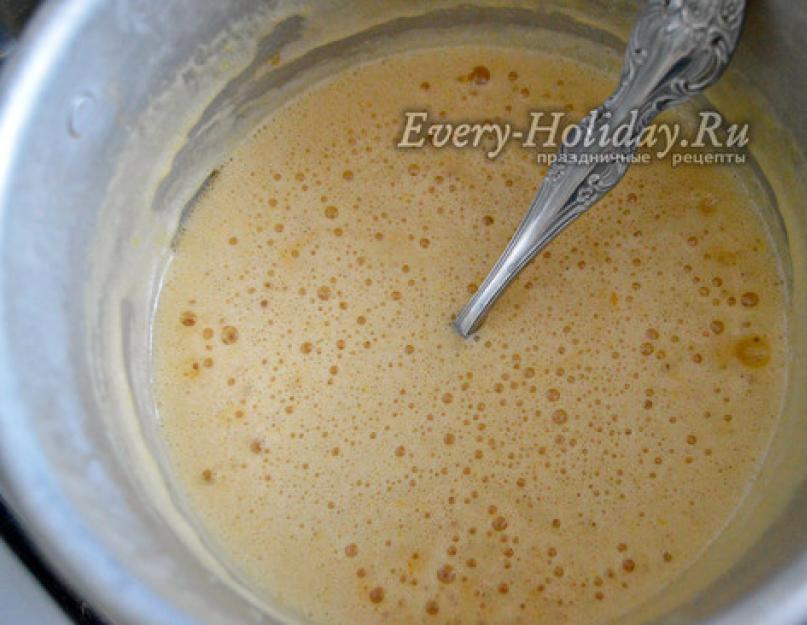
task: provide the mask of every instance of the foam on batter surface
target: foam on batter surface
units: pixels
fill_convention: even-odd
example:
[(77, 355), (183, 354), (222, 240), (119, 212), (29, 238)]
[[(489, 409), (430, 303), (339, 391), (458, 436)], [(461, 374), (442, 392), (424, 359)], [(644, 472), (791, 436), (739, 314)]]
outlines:
[[(634, 167), (616, 190), (559, 237), (519, 278), (472, 341), (462, 340), (448, 325), (500, 254), (536, 191), (542, 173), (531, 152), (513, 147), (492, 163), (479, 152), (449, 150), (396, 151), (404, 109), (425, 108), (453, 119), (507, 118), (521, 123), (529, 109), (566, 108), (579, 115), (608, 95), (615, 79), (559, 57), (516, 49), (463, 47), (398, 55), (352, 69), (302, 94), (271, 117), (222, 167), (185, 225), (159, 301), (154, 330), (154, 386), (172, 467), (205, 528), (256, 589), (321, 625), (402, 624), (524, 625), (607, 622), (647, 599), (689, 568), (729, 520), (757, 471), (779, 411), (785, 376), (784, 304), (777, 263), (751, 201), (730, 169), (711, 167), (673, 169), (666, 162)], [(490, 72), (487, 82), (459, 80), (480, 65)]]

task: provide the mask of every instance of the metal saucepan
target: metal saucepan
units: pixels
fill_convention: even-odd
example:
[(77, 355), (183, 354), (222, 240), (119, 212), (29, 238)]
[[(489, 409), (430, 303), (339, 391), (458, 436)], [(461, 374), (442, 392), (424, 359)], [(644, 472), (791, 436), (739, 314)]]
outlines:
[[(193, 525), (183, 500), (166, 476), (149, 387), (149, 321), (157, 290), (183, 210), (224, 155), (269, 112), (307, 84), (357, 60), (431, 41), (540, 42), (561, 30), (564, 41), (589, 40), (589, 46), (569, 46), (568, 54), (597, 49), (597, 61), (617, 69), (638, 1), (614, 0), (387, 0), (383, 2), (269, 0), (52, 0), (43, 4), (2, 74), (0, 94), (0, 489), (44, 558), (71, 587), (113, 623), (150, 625), (282, 623), (285, 615), (257, 600)], [(807, 622), (807, 340), (807, 216), (804, 153), (807, 142), (807, 47), (807, 4), (790, 0), (750, 1), (748, 24), (731, 70), (708, 97), (726, 116), (752, 124), (752, 153), (767, 222), (782, 258), (790, 300), (791, 367), (787, 403), (764, 467), (732, 523), (691, 573), (623, 622), (793, 624)]]

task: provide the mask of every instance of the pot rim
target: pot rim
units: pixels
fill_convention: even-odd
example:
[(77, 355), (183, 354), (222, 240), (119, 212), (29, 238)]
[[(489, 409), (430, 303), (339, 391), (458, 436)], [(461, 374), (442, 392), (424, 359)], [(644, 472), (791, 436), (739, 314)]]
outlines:
[[(28, 409), (18, 391), (20, 381), (10, 356), (9, 337), (15, 333), (8, 320), (7, 303), (13, 296), (8, 290), (4, 273), (0, 270), (0, 486), (4, 499), (17, 518), (38, 555), (63, 583), (83, 601), (87, 601), (100, 616), (115, 623), (152, 623), (160, 625), (195, 625), (198, 621), (168, 602), (129, 570), (93, 534), (75, 505), (61, 492), (33, 431), (23, 425), (30, 422)], [(31, 112), (30, 103), (46, 95), (47, 81), (52, 67), (63, 51), (73, 45), (81, 26), (92, 16), (104, 0), (46, 0), (33, 16), (11, 58), (2, 69), (0, 76), (0, 145), (4, 146), (0, 153), (0, 253), (4, 253), (7, 215), (11, 209), (8, 195), (13, 177), (12, 168), (20, 159), (20, 139)]]

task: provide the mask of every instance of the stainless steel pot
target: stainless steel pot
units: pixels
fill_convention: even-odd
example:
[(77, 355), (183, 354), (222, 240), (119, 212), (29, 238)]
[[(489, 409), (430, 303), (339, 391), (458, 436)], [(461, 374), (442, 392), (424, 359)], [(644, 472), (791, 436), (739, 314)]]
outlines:
[[(593, 42), (598, 61), (617, 69), (636, 2), (615, 0), (462, 2), (454, 0), (365, 2), (277, 0), (51, 0), (41, 9), (1, 78), (0, 101), (0, 487), (40, 551), (62, 578), (113, 623), (186, 624), (282, 623), (294, 618), (256, 599), (200, 531), (165, 471), (149, 388), (149, 319), (162, 272), (184, 210), (219, 160), (270, 110), (308, 83), (354, 61), (430, 41), (547, 42), (555, 30)], [(623, 622), (807, 623), (807, 337), (807, 210), (803, 154), (807, 141), (807, 53), (802, 45), (807, 26), (807, 4), (790, 0), (752, 1), (746, 32), (730, 74), (708, 97), (729, 116), (753, 124), (753, 155), (767, 222), (782, 257), (790, 296), (791, 369), (787, 401), (765, 465), (733, 522), (688, 575)], [(583, 54), (573, 45), (565, 52)]]

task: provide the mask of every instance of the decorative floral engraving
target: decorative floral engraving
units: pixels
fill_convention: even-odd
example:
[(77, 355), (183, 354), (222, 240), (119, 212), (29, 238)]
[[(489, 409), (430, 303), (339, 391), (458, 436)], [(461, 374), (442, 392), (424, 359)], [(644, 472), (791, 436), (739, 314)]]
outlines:
[[(745, 6), (744, 0), (648, 0), (631, 35), (620, 83), (613, 95), (601, 106), (587, 115), (578, 125), (581, 130), (595, 136), (604, 125), (614, 131), (634, 114), (638, 117), (627, 146), (608, 147), (562, 146), (560, 159), (549, 171), (545, 184), (568, 187), (568, 201), (558, 213), (558, 220), (565, 225), (570, 221), (568, 213), (577, 216), (595, 203), (620, 181), (629, 166), (629, 160), (643, 131), (660, 112), (699, 93), (716, 81), (727, 66), (739, 37)], [(597, 163), (568, 165), (576, 156), (578, 164), (584, 155), (597, 155), (601, 157)], [(572, 172), (586, 167), (589, 172), (582, 180)], [(606, 162), (608, 154), (613, 157), (612, 162)]]

